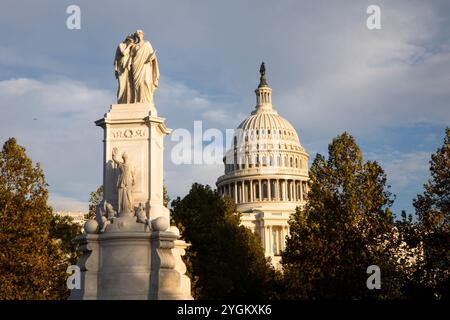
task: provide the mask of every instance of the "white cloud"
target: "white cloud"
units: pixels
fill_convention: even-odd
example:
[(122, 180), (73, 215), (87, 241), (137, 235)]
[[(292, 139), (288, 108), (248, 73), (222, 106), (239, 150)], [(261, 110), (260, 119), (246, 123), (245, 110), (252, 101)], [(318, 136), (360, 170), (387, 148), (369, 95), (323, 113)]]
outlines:
[(240, 112), (236, 114), (232, 111), (233, 109), (231, 105), (228, 106), (214, 105), (209, 110), (202, 113), (202, 118), (213, 123), (218, 124), (228, 129), (234, 129), (234, 125), (236, 126), (247, 117), (249, 116), (251, 109), (249, 107), (249, 113), (245, 114)]
[(214, 190), (215, 186), (215, 183), (218, 177), (223, 174), (223, 165), (208, 165), (204, 164), (200, 165), (180, 165), (168, 164), (165, 169), (164, 184), (167, 186), (169, 194), (172, 199), (178, 196), (183, 196), (188, 193), (192, 184), (196, 182), (210, 185)]
[[(155, 94), (155, 103), (157, 106), (159, 114), (165, 117), (172, 123), (175, 128), (188, 128), (192, 126), (193, 121), (203, 121), (206, 126), (225, 128), (233, 128), (238, 125), (238, 121), (245, 118), (245, 114), (240, 112), (236, 115), (235, 111), (237, 104), (228, 103), (224, 102), (218, 98), (199, 91), (182, 83), (166, 78), (160, 82), (160, 87)], [(247, 108), (250, 114), (251, 108)]]
[[(318, 139), (347, 130), (359, 136), (382, 134), (383, 127), (423, 123), (446, 124), (450, 122), (450, 114), (447, 109), (450, 98), (450, 52), (448, 45), (431, 45), (436, 39), (442, 36), (438, 27), (438, 12), (428, 3), (420, 3), (416, 6), (390, 2), (382, 5), (382, 30), (370, 31), (357, 19), (342, 20), (341, 27), (334, 32), (320, 27), (317, 34), (324, 34), (327, 41), (320, 42), (314, 41), (301, 57), (308, 60), (313, 68), (303, 81), (282, 90), (276, 101), (283, 109), (283, 113), (294, 120), (294, 124)], [(345, 15), (349, 8), (345, 7), (335, 12), (338, 17)], [(354, 5), (349, 11), (363, 8)], [(303, 49), (293, 47), (294, 52), (299, 52)], [(297, 45), (302, 46), (301, 40)]]
[(417, 195), (423, 191), (422, 185), (429, 179), (429, 162), (432, 152), (416, 151), (403, 153), (389, 148), (385, 148), (374, 152), (369, 152), (365, 153), (365, 159), (376, 160), (385, 171), (387, 178), (387, 182), (391, 187), (390, 191), (397, 196), (393, 206), (394, 212), (398, 213), (405, 208), (411, 214), (412, 206), (412, 201)]
[[(147, 37), (158, 50), (162, 78), (155, 98), (160, 116), (166, 117), (168, 127), (192, 129), (194, 120), (202, 120), (204, 130), (213, 127), (220, 129), (234, 128), (253, 110), (259, 63), (266, 62), (268, 80), (273, 89), (273, 99), (276, 109), (297, 128), (302, 142), (313, 157), (316, 150), (325, 153), (330, 139), (345, 130), (360, 138), (375, 136), (383, 141), (385, 127), (411, 126), (424, 122), (439, 126), (450, 123), (448, 108), (450, 97), (450, 54), (448, 4), (444, 2), (400, 1), (378, 1), (382, 11), (382, 30), (368, 31), (365, 24), (367, 7), (372, 1), (287, 1), (276, 5), (271, 1), (246, 2), (236, 1), (199, 3), (192, 1), (174, 4), (169, 1), (141, 1), (132, 6), (122, 1), (106, 6), (102, 3), (80, 0), (79, 4), (84, 13), (81, 31), (69, 31), (65, 28), (64, 9), (47, 0), (27, 5), (28, 19), (23, 20), (23, 6), (10, 2), (7, 10), (0, 11), (0, 20), (9, 28), (1, 28), (0, 63), (7, 72), (5, 77), (26, 75), (26, 79), (0, 80), (0, 140), (14, 135), (27, 147), (33, 159), (43, 163), (52, 190), (60, 190), (62, 194), (84, 199), (101, 181), (101, 129), (95, 127), (93, 121), (100, 118), (114, 100), (114, 81), (111, 64), (116, 45), (128, 32), (143, 27)], [(218, 174), (213, 170), (183, 166), (172, 168), (168, 164), (169, 192), (180, 190), (178, 176), (186, 180), (187, 185), (196, 180), (214, 181)], [(29, 79), (41, 77), (43, 70), (55, 74), (68, 74), (80, 82), (67, 79)], [(425, 140), (410, 142), (405, 135), (405, 141), (415, 153)], [(392, 174), (402, 169), (392, 161)], [(99, 85), (111, 90), (98, 90)]]
[(73, 198), (60, 195), (56, 193), (50, 193), (48, 202), (51, 207), (55, 210), (53, 211), (66, 211), (79, 212), (83, 212), (87, 213), (88, 211), (88, 202), (79, 201), (79, 200)]
[[(65, 78), (52, 78), (45, 81), (25, 78), (0, 81), (0, 113), (0, 140), (4, 141), (14, 135), (20, 144), (26, 147), (28, 156), (35, 162), (41, 162), (49, 186), (50, 196), (49, 203), (58, 210), (86, 211), (89, 196), (102, 182), (102, 131), (92, 123), (108, 111), (108, 105), (114, 101), (114, 94), (108, 91), (92, 88), (83, 83)], [(182, 124), (190, 128), (198, 113), (191, 111), (199, 109), (212, 115), (214, 103), (206, 96), (182, 84), (172, 81), (167, 81), (158, 103), (160, 115), (170, 117), (172, 123)], [(196, 181), (214, 186), (215, 180), (221, 173), (222, 165), (173, 165), (170, 158), (171, 147), (175, 144), (166, 138), (165, 169), (165, 183), (172, 197), (183, 194), (189, 190), (191, 184)], [(213, 118), (204, 120), (202, 133), (221, 119)], [(196, 155), (201, 157), (202, 141), (196, 141), (192, 146)], [(224, 117), (230, 117), (220, 111)], [(182, 105), (186, 100), (189, 105)]]
[[(160, 82), (159, 88), (155, 97), (155, 103), (166, 108), (170, 111), (193, 113), (206, 109), (212, 105), (208, 97), (196, 90), (189, 87), (182, 83), (176, 82), (166, 78), (163, 78)], [(164, 108), (160, 111), (166, 111)]]
[[(23, 78), (0, 81), (0, 113), (0, 141), (4, 141), (8, 138), (13, 136), (17, 138), (18, 143), (26, 148), (28, 156), (35, 162), (41, 162), (49, 187), (50, 193), (70, 195), (68, 205), (72, 206), (76, 200), (81, 201), (88, 198), (90, 192), (95, 190), (102, 180), (101, 129), (95, 127), (93, 121), (101, 117), (112, 101), (113, 95), (108, 91), (90, 88), (83, 83), (63, 78), (56, 78), (43, 81), (32, 79)], [(57, 198), (61, 204), (61, 197)]]
[(400, 191), (404, 188), (414, 186), (420, 186), (425, 183), (429, 174), (429, 162), (431, 158), (431, 153), (427, 152), (419, 152), (403, 153), (396, 152), (390, 156), (390, 160), (383, 166), (393, 187)]

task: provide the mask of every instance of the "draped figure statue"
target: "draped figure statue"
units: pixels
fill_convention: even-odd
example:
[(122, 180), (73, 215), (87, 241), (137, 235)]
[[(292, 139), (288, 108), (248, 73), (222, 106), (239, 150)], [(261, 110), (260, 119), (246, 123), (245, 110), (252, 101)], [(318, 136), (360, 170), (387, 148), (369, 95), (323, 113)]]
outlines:
[(132, 55), (131, 66), (134, 90), (134, 102), (153, 102), (153, 93), (158, 86), (159, 74), (158, 64), (157, 62), (156, 53), (149, 41), (144, 40), (144, 32), (141, 30), (136, 30), (135, 37), (137, 42), (131, 49), (131, 57)]
[(132, 188), (135, 183), (134, 174), (130, 165), (128, 162), (128, 155), (124, 152), (122, 155), (123, 162), (120, 162), (117, 158), (117, 148), (114, 148), (112, 152), (112, 158), (114, 162), (118, 165), (119, 174), (117, 182), (118, 202), (118, 213), (133, 213), (133, 197)]
[(144, 32), (138, 29), (134, 34), (127, 37), (124, 42), (120, 43), (116, 51), (115, 64), (115, 71), (119, 85), (117, 93), (117, 100), (119, 104), (124, 103), (153, 103), (153, 94), (158, 86), (159, 76), (159, 71), (156, 53), (149, 41), (144, 40)]
[(131, 53), (130, 51), (134, 44), (134, 35), (129, 35), (123, 42), (118, 45), (116, 52), (114, 63), (115, 75), (118, 81), (117, 100), (118, 104), (126, 103), (130, 103), (134, 102), (134, 88), (132, 87), (131, 74), (130, 70), (131, 68)]

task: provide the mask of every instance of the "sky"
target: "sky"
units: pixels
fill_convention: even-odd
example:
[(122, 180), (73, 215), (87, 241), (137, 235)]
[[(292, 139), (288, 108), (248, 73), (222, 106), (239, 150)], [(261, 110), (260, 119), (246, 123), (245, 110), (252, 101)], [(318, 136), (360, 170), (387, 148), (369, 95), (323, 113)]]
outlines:
[[(310, 156), (310, 165), (317, 152), (325, 155), (332, 138), (345, 131), (353, 135), (363, 152), (365, 160), (377, 160), (387, 173), (388, 183), (396, 197), (393, 209), (398, 215), (401, 209), (413, 214), (412, 199), (423, 190), (422, 186), (429, 177), (429, 157), (442, 145), (445, 127), (450, 124), (450, 1), (286, 1), (236, 0), (220, 1), (191, 0), (177, 1), (19, 1), (1, 0), (0, 9), (0, 144), (14, 136), (32, 160), (42, 165), (49, 187), (49, 203), (57, 210), (87, 211), (89, 194), (102, 184), (102, 129), (95, 126), (94, 121), (101, 118), (115, 100), (116, 90), (113, 63), (116, 46), (130, 33), (143, 28), (146, 37), (158, 51), (158, 60), (161, 77), (155, 100), (159, 115), (165, 118), (168, 128), (193, 130), (195, 121), (202, 121), (203, 130), (216, 128), (222, 131), (235, 128), (255, 107), (254, 91), (259, 81), (259, 64), (265, 62), (268, 82), (273, 90), (272, 101), (279, 114), (289, 120), (297, 130), (302, 144)], [(215, 185), (216, 178), (223, 173), (223, 165), (192, 164), (176, 165), (171, 160), (170, 154), (175, 142), (168, 136), (165, 141), (164, 182), (172, 199), (186, 194), (193, 182)], [(368, 5), (377, 4), (381, 10), (381, 29), (369, 30), (366, 25)], [(67, 6), (77, 4), (81, 11), (81, 29), (67, 29)]]

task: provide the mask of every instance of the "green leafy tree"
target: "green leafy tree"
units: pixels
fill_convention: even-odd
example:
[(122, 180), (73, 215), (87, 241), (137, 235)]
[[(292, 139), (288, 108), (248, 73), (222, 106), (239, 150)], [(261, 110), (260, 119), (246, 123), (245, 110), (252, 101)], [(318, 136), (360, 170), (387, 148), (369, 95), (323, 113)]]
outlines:
[(419, 221), (425, 255), (425, 264), (420, 274), (420, 296), (431, 298), (444, 299), (449, 299), (450, 277), (450, 253), (449, 249), (450, 239), (450, 134), (450, 128), (446, 128), (446, 133), (443, 145), (431, 158), (430, 165), (431, 178), (424, 186), (424, 193), (418, 196), (413, 202)]
[(74, 222), (72, 217), (64, 216), (54, 215), (50, 227), (50, 232), (52, 237), (56, 239), (60, 242), (60, 246), (69, 262), (73, 265), (77, 263), (80, 254), (77, 250), (77, 243), (73, 240), (82, 233), (82, 226)]
[[(396, 297), (400, 295), (399, 281), (399, 273), (389, 254), (389, 236), (392, 226), (392, 214), (389, 208), (394, 201), (386, 181), (386, 175), (378, 163), (370, 161), (363, 162), (362, 154), (353, 137), (346, 132), (332, 140), (328, 148), (328, 159), (317, 153), (310, 170), (308, 202), (303, 210), (298, 209), (290, 220), (290, 235), (287, 240), (286, 249), (282, 255), (282, 261), (286, 291), (285, 298), (322, 299), (354, 299), (384, 297)], [(369, 265), (378, 265), (382, 273), (382, 290), (368, 290), (366, 283), (368, 276), (366, 270)]]
[(420, 222), (425, 227), (431, 229), (435, 227), (446, 226), (450, 225), (450, 128), (446, 128), (446, 135), (444, 139), (444, 143), (442, 147), (438, 149), (436, 153), (432, 155), (430, 162), (431, 179), (424, 185), (424, 193), (416, 198), (413, 203)]
[(96, 206), (103, 200), (103, 186), (99, 186), (96, 191), (90, 193), (89, 206), (89, 211), (86, 216), (86, 219), (95, 219), (96, 210)]
[(166, 207), (168, 207), (170, 200), (170, 198), (167, 190), (165, 186), (163, 186), (163, 205)]
[(23, 147), (19, 146), (14, 138), (10, 138), (3, 146), (0, 156), (0, 249), (0, 299), (59, 299), (67, 296), (66, 281), (66, 272), (69, 260), (60, 241), (52, 236), (52, 223), (54, 219), (51, 208), (47, 205), (48, 191), (42, 170), (37, 163), (34, 167), (31, 160), (27, 156)]
[(192, 244), (187, 253), (186, 258), (189, 274), (193, 280), (195, 299), (234, 299), (245, 298), (259, 299), (268, 297), (271, 280), (273, 276), (273, 271), (265, 258), (260, 241), (249, 229), (240, 225), (240, 216), (230, 198), (223, 198), (209, 187), (194, 183), (188, 195), (182, 199), (178, 198), (172, 202), (172, 218), (181, 231), (183, 239)]

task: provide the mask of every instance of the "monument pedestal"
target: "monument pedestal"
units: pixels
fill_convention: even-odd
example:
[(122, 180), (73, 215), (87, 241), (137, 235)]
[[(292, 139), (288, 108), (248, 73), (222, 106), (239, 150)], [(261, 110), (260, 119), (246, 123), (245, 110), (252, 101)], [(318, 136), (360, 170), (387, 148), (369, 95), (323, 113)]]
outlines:
[[(133, 104), (114, 104), (101, 120), (95, 123), (104, 129), (103, 185), (104, 189), (104, 198), (101, 204), (97, 206), (96, 219), (87, 221), (84, 227), (85, 234), (76, 237), (82, 256), (78, 262), (81, 272), (81, 288), (72, 290), (70, 299), (192, 299), (189, 278), (185, 275), (186, 269), (181, 258), (187, 245), (179, 237), (179, 230), (175, 227), (170, 227), (170, 213), (163, 203), (163, 138), (172, 131), (164, 125), (164, 119), (157, 116), (157, 112), (152, 103), (137, 103)], [(119, 154), (123, 154), (123, 162), (117, 159)]]
[(134, 185), (132, 189), (133, 199), (132, 208), (142, 204), (149, 219), (154, 219), (162, 215), (169, 220), (169, 211), (163, 204), (163, 138), (172, 131), (165, 126), (163, 118), (158, 117), (156, 109), (151, 103), (135, 103), (131, 104), (113, 104), (103, 118), (94, 123), (104, 129), (103, 183), (104, 191), (104, 199), (114, 207), (119, 214), (117, 189), (118, 169), (112, 158), (113, 149), (117, 148), (120, 157), (124, 151), (128, 156), (128, 160), (134, 176)]
[(155, 231), (151, 232), (133, 232), (93, 234), (87, 234), (80, 236), (76, 239), (79, 244), (79, 250), (83, 254), (78, 263), (81, 270), (81, 289), (73, 289), (69, 299), (84, 300), (166, 300), (187, 300), (191, 299), (189, 278), (176, 269), (177, 261), (181, 258), (175, 246), (178, 237), (176, 233), (164, 231)]

